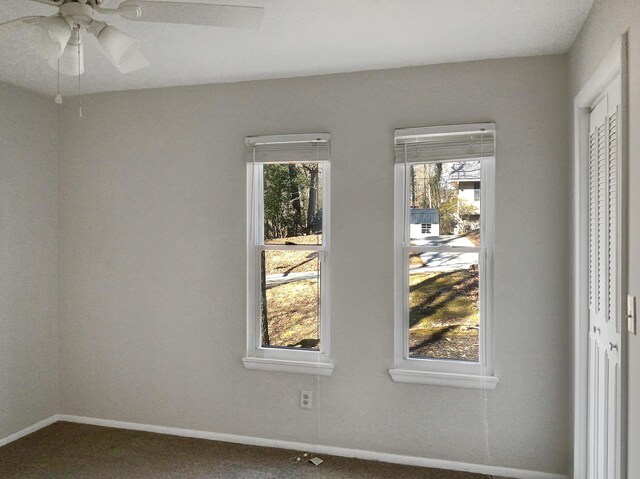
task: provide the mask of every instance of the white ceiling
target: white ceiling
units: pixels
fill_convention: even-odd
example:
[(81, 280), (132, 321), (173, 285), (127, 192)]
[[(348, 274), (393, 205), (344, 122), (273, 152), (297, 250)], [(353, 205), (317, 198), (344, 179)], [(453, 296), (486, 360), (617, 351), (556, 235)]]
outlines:
[[(266, 11), (262, 28), (257, 32), (232, 29), (134, 22), (108, 17), (112, 23), (141, 40), (141, 52), (151, 61), (152, 67), (125, 75), (114, 69), (98, 50), (95, 40), (89, 37), (85, 43), (85, 73), (82, 77), (82, 92), (97, 92), (335, 73), (470, 60), (536, 55), (565, 52), (572, 43), (587, 15), (593, 0), (220, 0), (190, 0), (198, 2), (264, 6)], [(47, 94), (56, 92), (56, 73), (29, 46), (24, 31), (12, 31), (0, 38), (0, 80)], [(0, 0), (0, 22), (27, 15), (54, 14), (55, 8), (26, 0)], [(78, 80), (63, 76), (63, 92), (74, 94)], [(104, 6), (115, 7), (120, 0), (107, 0)]]

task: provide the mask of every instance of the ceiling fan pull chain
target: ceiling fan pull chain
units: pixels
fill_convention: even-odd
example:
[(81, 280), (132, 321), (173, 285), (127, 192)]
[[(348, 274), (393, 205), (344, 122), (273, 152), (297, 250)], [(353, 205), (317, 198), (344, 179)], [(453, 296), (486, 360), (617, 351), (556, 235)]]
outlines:
[(56, 104), (61, 105), (63, 102), (63, 100), (60, 89), (60, 60), (58, 57), (57, 64), (58, 68), (57, 69), (57, 84), (58, 82), (57, 90), (57, 94), (54, 100)]
[(79, 118), (82, 118), (82, 104), (81, 83), (81, 68), (80, 64), (81, 60), (81, 50), (80, 45), (81, 41), (80, 34), (80, 26), (77, 27), (78, 43), (77, 49), (78, 55), (78, 83), (79, 105)]

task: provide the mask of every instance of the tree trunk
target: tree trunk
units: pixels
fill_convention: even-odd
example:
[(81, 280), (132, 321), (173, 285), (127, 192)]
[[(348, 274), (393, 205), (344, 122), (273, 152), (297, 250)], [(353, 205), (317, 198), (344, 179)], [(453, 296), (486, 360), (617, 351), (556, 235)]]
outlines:
[(300, 189), (296, 178), (297, 174), (296, 166), (291, 164), (288, 167), (290, 183), (290, 196), (291, 204), (294, 210), (294, 221), (293, 230), (290, 236), (296, 236), (300, 234), (302, 229), (302, 208), (300, 198)]
[(261, 326), (262, 346), (269, 346), (270, 344), (269, 330), (268, 317), (266, 287), (266, 252), (262, 250), (261, 255)]
[[(442, 198), (441, 189), (442, 169), (442, 163), (436, 163), (434, 166), (434, 171), (433, 175), (430, 179), (429, 191), (431, 192), (430, 203), (434, 203), (436, 208), (439, 208), (444, 202), (444, 198)], [(435, 207), (430, 205), (430, 209), (431, 208)]]
[(408, 167), (410, 171), (410, 207), (415, 209), (416, 205), (416, 182), (415, 167), (411, 166), (408, 166)]
[(313, 233), (315, 219), (316, 217), (317, 190), (318, 174), (318, 165), (312, 165), (309, 169), (310, 180), (309, 193), (307, 213), (307, 233), (309, 234)]

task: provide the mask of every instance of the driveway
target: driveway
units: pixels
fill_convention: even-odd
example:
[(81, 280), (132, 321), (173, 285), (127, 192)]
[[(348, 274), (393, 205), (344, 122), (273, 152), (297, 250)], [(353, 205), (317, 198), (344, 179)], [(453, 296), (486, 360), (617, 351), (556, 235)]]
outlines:
[(309, 272), (305, 272), (282, 274), (272, 274), (266, 276), (266, 281), (267, 285), (280, 284), (298, 281), (307, 280), (315, 280), (319, 279), (318, 271), (311, 271)]
[[(478, 264), (478, 253), (470, 252), (427, 252), (421, 254), (420, 257), (426, 266), (410, 269), (410, 274), (432, 271), (448, 271), (466, 269)], [(454, 235), (436, 236), (429, 238), (423, 242), (416, 241), (413, 243), (420, 243), (432, 246), (440, 246), (445, 245), (449, 246), (470, 247), (476, 247), (467, 237)]]

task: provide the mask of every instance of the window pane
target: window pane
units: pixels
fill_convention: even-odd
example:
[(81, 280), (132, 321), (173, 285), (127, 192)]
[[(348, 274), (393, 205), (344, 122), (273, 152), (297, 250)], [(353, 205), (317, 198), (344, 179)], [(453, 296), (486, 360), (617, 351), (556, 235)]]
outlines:
[(469, 253), (430, 252), (409, 254), (409, 283), (410, 287), (409, 300), (409, 358), (426, 358), (449, 359), (478, 362), (479, 358), (479, 294), (478, 253)]
[(266, 347), (279, 347), (318, 350), (320, 334), (320, 270), (319, 253), (315, 251), (287, 250), (262, 250), (261, 273), (261, 346)]
[[(409, 168), (409, 236), (411, 245), (433, 245), (480, 246), (480, 206), (481, 166), (480, 161), (456, 161), (454, 162), (413, 164)], [(426, 232), (425, 224), (432, 225)]]
[(322, 206), (323, 202), (322, 179), (322, 164), (314, 163), (294, 163), (290, 164), (267, 164), (263, 165), (264, 191), (264, 244), (322, 244)]

